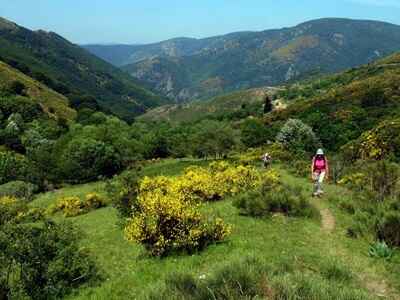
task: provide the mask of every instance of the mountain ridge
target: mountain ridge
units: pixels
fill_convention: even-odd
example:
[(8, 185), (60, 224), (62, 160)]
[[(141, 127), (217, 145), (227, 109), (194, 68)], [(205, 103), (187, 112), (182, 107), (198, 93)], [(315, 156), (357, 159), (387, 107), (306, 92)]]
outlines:
[[(301, 23), (296, 26), (253, 32), (240, 32), (202, 39), (170, 40), (156, 44), (143, 45), (132, 48), (126, 47), (125, 52), (134, 51), (124, 58), (119, 57), (119, 64), (130, 60), (135, 62), (120, 67), (155, 91), (178, 102), (183, 102), (195, 99), (205, 99), (236, 90), (278, 85), (302, 78), (314, 73), (327, 74), (341, 71), (367, 63), (400, 50), (400, 26), (383, 21), (357, 20), (338, 18), (322, 18)], [(116, 59), (110, 46), (106, 49), (101, 47), (99, 49), (108, 55), (109, 60)]]

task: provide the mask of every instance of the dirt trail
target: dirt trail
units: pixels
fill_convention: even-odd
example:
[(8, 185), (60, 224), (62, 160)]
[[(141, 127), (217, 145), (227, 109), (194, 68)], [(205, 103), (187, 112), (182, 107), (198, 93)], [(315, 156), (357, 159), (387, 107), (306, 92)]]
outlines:
[(331, 212), (328, 208), (323, 208), (319, 199), (314, 201), (313, 202), (315, 206), (319, 211), (321, 216), (321, 226), (323, 230), (329, 233), (333, 232), (335, 228), (336, 224), (335, 218)]
[[(358, 275), (360, 282), (362, 282), (368, 291), (372, 294), (378, 297), (383, 299), (387, 299), (400, 300), (400, 296), (394, 290), (390, 288), (384, 280), (379, 280), (376, 278), (372, 278), (367, 274), (362, 273)], [(335, 229), (336, 225), (336, 221), (334, 216), (328, 208), (324, 208), (322, 204), (320, 199), (315, 199), (317, 200), (313, 200), (313, 203), (320, 213), (321, 217), (321, 229), (328, 233), (332, 233)]]

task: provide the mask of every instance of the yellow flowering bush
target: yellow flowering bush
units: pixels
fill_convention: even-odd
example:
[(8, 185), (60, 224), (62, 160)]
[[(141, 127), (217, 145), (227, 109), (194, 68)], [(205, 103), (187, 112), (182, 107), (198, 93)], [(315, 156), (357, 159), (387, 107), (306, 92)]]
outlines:
[(20, 223), (18, 222), (24, 221), (24, 215), (28, 210), (26, 203), (14, 197), (8, 196), (3, 196), (5, 197), (0, 197), (0, 225), (2, 225), (6, 223), (13, 222)]
[(10, 206), (15, 205), (18, 201), (15, 197), (9, 196), (5, 196), (0, 198), (0, 205), (5, 206)]
[(198, 250), (213, 242), (223, 240), (230, 232), (231, 228), (220, 219), (208, 220), (198, 211), (201, 201), (217, 200), (229, 195), (237, 194), (260, 185), (265, 176), (272, 182), (279, 181), (279, 177), (275, 170), (270, 170), (264, 174), (249, 166), (234, 166), (224, 162), (212, 163), (209, 168), (197, 167), (189, 167), (181, 176), (173, 177), (160, 176), (153, 178), (145, 177), (140, 183), (137, 201), (138, 205), (132, 217), (125, 228), (125, 235), (128, 240), (141, 243), (155, 256), (162, 256), (174, 250), (182, 250), (191, 251)]
[(64, 197), (58, 200), (56, 204), (51, 206), (47, 209), (47, 213), (53, 214), (59, 211), (63, 213), (65, 217), (72, 217), (77, 216), (102, 207), (106, 206), (106, 202), (99, 194), (95, 193), (88, 193), (83, 201), (77, 196)]
[(79, 197), (73, 196), (69, 197), (65, 197), (60, 199), (57, 203), (56, 208), (55, 206), (55, 211), (62, 211), (65, 217), (73, 217), (82, 214), (84, 211), (84, 204)]
[(363, 159), (371, 159), (378, 160), (382, 158), (387, 152), (387, 145), (386, 141), (383, 140), (379, 138), (379, 137), (376, 133), (372, 131), (367, 131), (369, 132), (364, 133), (361, 138), (360, 149), (359, 148), (360, 153), (360, 157)]
[(41, 208), (30, 208), (19, 212), (16, 219), (17, 222), (36, 222), (44, 219), (45, 217), (45, 211)]
[(209, 168), (193, 166), (186, 169), (183, 175), (177, 177), (171, 178), (160, 176), (152, 178), (146, 177), (141, 181), (139, 189), (140, 197), (144, 197), (151, 196), (155, 194), (166, 195), (170, 195), (183, 201), (209, 200), (218, 200), (228, 195), (233, 195), (248, 189), (255, 187), (260, 184), (263, 175), (254, 168), (250, 166), (233, 166), (225, 162), (211, 163)]
[(171, 250), (180, 251), (184, 250), (190, 252), (204, 248), (210, 243), (224, 239), (230, 232), (230, 227), (226, 225), (220, 220), (216, 220), (212, 222), (205, 221), (198, 209), (198, 205), (180, 198), (174, 197), (174, 194), (164, 194), (157, 190), (153, 193), (147, 193), (139, 196), (140, 211), (134, 215), (125, 228), (125, 235), (127, 240), (142, 243), (153, 256), (162, 256), (168, 254)]
[(96, 193), (90, 193), (85, 196), (85, 200), (84, 202), (85, 208), (89, 210), (96, 209), (106, 206), (106, 202), (104, 198), (100, 195)]
[(367, 177), (364, 173), (358, 172), (356, 173), (355, 173), (345, 176), (338, 181), (338, 184), (345, 185), (357, 186), (361, 186), (366, 183)]
[(355, 159), (374, 160), (381, 160), (391, 156), (400, 157), (400, 119), (394, 119), (396, 120), (385, 121), (381, 123), (373, 129), (363, 133), (359, 139), (343, 147), (347, 152), (352, 153)]

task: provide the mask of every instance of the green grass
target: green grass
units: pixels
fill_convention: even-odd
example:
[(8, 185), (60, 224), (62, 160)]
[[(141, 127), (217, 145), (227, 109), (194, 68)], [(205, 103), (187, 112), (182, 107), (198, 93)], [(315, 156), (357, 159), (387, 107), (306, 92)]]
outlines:
[[(211, 246), (199, 253), (192, 255), (175, 255), (162, 259), (148, 257), (141, 246), (124, 241), (122, 228), (117, 225), (118, 218), (115, 209), (108, 207), (71, 219), (85, 233), (82, 245), (90, 250), (95, 256), (98, 264), (104, 275), (104, 281), (97, 286), (79, 289), (77, 293), (67, 299), (140, 299), (152, 292), (165, 289), (165, 280), (177, 273), (188, 274), (197, 280), (201, 276), (211, 276), (222, 267), (249, 257), (256, 257), (272, 268), (266, 271), (270, 275), (274, 268), (282, 271), (273, 274), (270, 281), (277, 287), (282, 286), (287, 299), (296, 299), (302, 292), (317, 293), (320, 289), (322, 295), (338, 294), (343, 296), (335, 299), (361, 299), (369, 286), (384, 279), (388, 285), (399, 288), (400, 278), (399, 272), (393, 274), (399, 254), (395, 254), (394, 261), (388, 262), (370, 258), (368, 254), (369, 241), (365, 239), (352, 240), (345, 236), (345, 230), (350, 221), (350, 216), (338, 208), (335, 201), (328, 202), (325, 197), (320, 205), (329, 208), (336, 217), (337, 227), (333, 233), (327, 233), (321, 229), (319, 220), (295, 218), (287, 218), (280, 215), (265, 219), (240, 216), (237, 211), (231, 204), (231, 199), (208, 204), (202, 208), (205, 212), (223, 217), (224, 221), (233, 225), (233, 233), (225, 242)], [(56, 195), (82, 195), (92, 191), (102, 192), (103, 183), (93, 183), (79, 186), (69, 187), (56, 192), (41, 195), (31, 204), (35, 206), (46, 206), (56, 199)], [(152, 176), (162, 174), (170, 176), (178, 173), (193, 162), (168, 160), (146, 166), (143, 171), (146, 175)], [(300, 178), (295, 178), (284, 170), (279, 169), (284, 181), (289, 184), (307, 186), (307, 192), (311, 192), (311, 184)], [(349, 197), (349, 192), (337, 186), (327, 186), (326, 192), (337, 197)], [(350, 298), (350, 294), (359, 295), (360, 298)], [(371, 294), (371, 299), (378, 298)], [(202, 164), (207, 162), (195, 162)]]

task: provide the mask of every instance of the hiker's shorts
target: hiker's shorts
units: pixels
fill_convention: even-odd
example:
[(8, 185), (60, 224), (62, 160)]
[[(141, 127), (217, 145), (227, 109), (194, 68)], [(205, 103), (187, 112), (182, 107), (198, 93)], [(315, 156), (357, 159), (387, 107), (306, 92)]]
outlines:
[(326, 172), (324, 171), (320, 172), (314, 172), (313, 176), (315, 181), (316, 181), (321, 184), (322, 183), (323, 183)]

